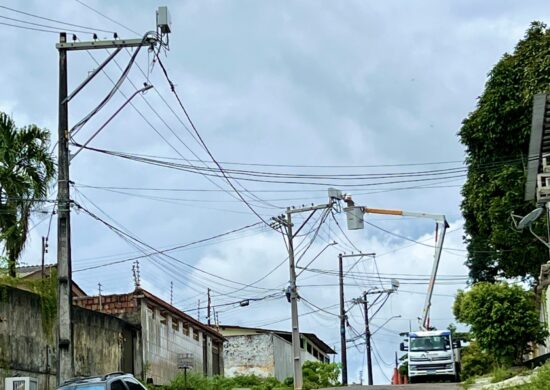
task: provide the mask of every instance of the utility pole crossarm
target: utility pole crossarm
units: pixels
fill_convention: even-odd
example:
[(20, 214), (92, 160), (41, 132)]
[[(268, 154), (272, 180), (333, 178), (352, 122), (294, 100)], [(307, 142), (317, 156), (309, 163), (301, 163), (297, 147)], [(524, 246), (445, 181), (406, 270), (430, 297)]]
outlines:
[(131, 47), (137, 47), (143, 45), (154, 44), (157, 42), (157, 38), (151, 36), (144, 39), (140, 38), (136, 39), (119, 39), (95, 41), (71, 42), (61, 42), (56, 44), (56, 49), (63, 49), (69, 51), (79, 50), (102, 49), (118, 48)]

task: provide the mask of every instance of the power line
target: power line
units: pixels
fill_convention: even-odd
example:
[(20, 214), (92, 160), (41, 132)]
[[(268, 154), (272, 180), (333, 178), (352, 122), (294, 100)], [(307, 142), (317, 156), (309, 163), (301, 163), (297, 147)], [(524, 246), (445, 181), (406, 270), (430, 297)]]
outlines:
[(239, 197), (252, 212), (266, 225), (272, 227), (269, 223), (265, 221), (263, 217), (259, 215), (256, 211), (247, 201), (243, 196), (236, 188), (229, 178), (220, 164), (215, 158), (211, 152), (198, 131), (195, 126), (183, 104), (176, 90), (175, 91), (175, 86), (169, 77), (167, 71), (157, 52), (157, 59), (161, 68), (170, 87), (186, 117), (198, 138), (212, 160), (216, 165), (223, 176)]
[[(28, 16), (60, 24), (86, 29), (100, 32), (113, 33), (115, 32), (92, 27), (85, 26), (54, 19), (41, 16), (12, 8), (6, 6), (0, 5), (0, 8)], [(31, 23), (29, 22), (23, 22), (26, 23)], [(89, 32), (84, 32), (87, 33)]]
[[(257, 290), (270, 291), (279, 290), (254, 286), (244, 283), (235, 281), (209, 272), (185, 262), (179, 259), (156, 249), (150, 245), (135, 237), (128, 233), (123, 231), (102, 219), (95, 214), (75, 202), (75, 205), (92, 217), (105, 225), (116, 233), (124, 236), (134, 242), (154, 251), (155, 254), (160, 254), (174, 261), (198, 272), (215, 278), (221, 280), (241, 286), (252, 287)], [(233, 288), (231, 286), (225, 285), (219, 282), (216, 282), (219, 284), (229, 288)], [(230, 296), (230, 293), (223, 293), (223, 295)]]
[(133, 30), (117, 21), (104, 14), (85, 3), (79, 0), (75, 0), (75, 1), (94, 12), (110, 21), (123, 28), (139, 36), (140, 34), (134, 30)]
[[(85, 271), (93, 269), (101, 268), (117, 264), (133, 261), (144, 258), (154, 255), (163, 254), (181, 249), (201, 243), (213, 240), (233, 234), (241, 231), (246, 230), (259, 225), (261, 222), (256, 222), (258, 223), (251, 224), (235, 229), (206, 238), (183, 244), (171, 247), (167, 249), (163, 250), (156, 250), (153, 252), (147, 254), (136, 256), (131, 257), (124, 259), (106, 263), (99, 265), (78, 269), (73, 271), (73, 273)], [(100, 221), (104, 223), (106, 222)]]
[(59, 34), (59, 31), (53, 30), (49, 30), (45, 29), (37, 28), (30, 27), (17, 25), (8, 23), (0, 22), (0, 25), (3, 25), (17, 28), (29, 30), (34, 31), (45, 32)]

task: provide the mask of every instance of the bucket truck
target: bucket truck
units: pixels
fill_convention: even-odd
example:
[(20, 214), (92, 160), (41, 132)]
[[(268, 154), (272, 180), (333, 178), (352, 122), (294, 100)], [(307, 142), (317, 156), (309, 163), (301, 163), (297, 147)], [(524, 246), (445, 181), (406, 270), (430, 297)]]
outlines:
[(348, 206), (344, 209), (347, 218), (348, 228), (352, 230), (364, 228), (364, 214), (380, 214), (432, 219), (436, 222), (436, 240), (434, 260), (423, 311), (419, 323), (419, 330), (407, 333), (406, 340), (400, 344), (400, 351), (408, 351), (408, 375), (410, 384), (424, 380), (450, 379), (454, 381), (460, 381), (460, 340), (453, 341), (450, 330), (430, 330), (429, 315), (434, 286), (442, 251), (446, 230), (449, 226), (444, 215), (396, 210), (370, 208), (355, 205), (351, 197), (344, 198)]

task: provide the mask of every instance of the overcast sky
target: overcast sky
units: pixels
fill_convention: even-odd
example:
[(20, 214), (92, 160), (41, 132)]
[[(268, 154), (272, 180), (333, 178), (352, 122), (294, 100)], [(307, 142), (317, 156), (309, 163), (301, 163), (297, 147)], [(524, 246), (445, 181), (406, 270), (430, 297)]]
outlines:
[[(196, 127), (214, 155), (226, 168), (290, 174), (338, 175), (342, 178), (313, 180), (337, 186), (363, 206), (443, 213), (451, 223), (433, 300), (432, 324), (441, 329), (453, 321), (451, 307), (457, 288), (464, 288), (466, 273), (459, 191), (464, 180), (462, 171), (410, 178), (347, 180), (342, 175), (394, 174), (461, 168), (465, 155), (456, 135), (465, 116), (474, 109), (489, 71), (504, 53), (511, 50), (533, 20), (548, 21), (550, 12), (544, 1), (262, 1), (170, 1), (83, 1), (102, 15), (73, 0), (57, 2), (5, 0), (3, 5), (20, 11), (97, 29), (100, 39), (112, 35), (98, 30), (115, 31), (122, 37), (135, 38), (155, 28), (155, 7), (168, 4), (173, 20), (169, 51), (161, 51), (161, 58)], [(337, 275), (337, 253), (361, 250), (377, 253), (376, 259), (361, 259), (347, 275), (346, 300), (350, 300), (374, 285), (388, 287), (391, 278), (401, 279), (401, 291), (390, 298), (373, 320), (373, 331), (398, 314), (374, 334), (376, 383), (386, 383), (400, 338), (397, 333), (418, 326), (433, 259), (434, 225), (431, 221), (368, 215), (366, 229), (346, 233), (351, 243), (340, 232), (335, 220), (329, 217), (300, 264), (305, 265), (332, 241), (339, 242), (323, 252), (299, 277), (301, 314), (315, 312), (301, 317), (301, 331), (314, 332), (339, 351)], [(200, 240), (260, 221), (222, 179), (130, 161), (84, 150), (71, 163), (72, 198), (86, 209), (146, 243), (150, 248), (163, 249)], [(213, 305), (267, 297), (242, 308), (229, 305), (219, 307), (220, 323), (290, 330), (290, 307), (281, 293), (289, 281), (285, 245), (279, 234), (265, 227), (258, 226), (170, 253), (172, 258), (159, 256), (140, 260), (141, 285), (168, 301), (172, 281), (174, 304), (197, 317), (197, 301), (204, 305), (207, 287), (213, 290)], [(120, 90), (128, 96), (146, 81), (155, 86), (143, 98), (138, 96), (90, 144), (95, 147), (134, 154), (158, 156), (178, 164), (210, 165), (208, 156), (183, 125), (189, 126), (152, 54), (142, 49), (128, 79)], [(22, 29), (0, 24), (3, 38), (0, 109), (12, 115), (19, 126), (34, 123), (52, 130), (54, 142), (57, 136), (58, 62), (55, 33)], [(85, 212), (74, 210), (72, 216), (74, 280), (89, 294), (97, 294), (99, 282), (104, 293), (122, 293), (133, 289), (132, 261), (106, 265), (143, 254)], [(258, 213), (265, 219), (281, 214), (286, 206), (327, 202), (326, 185), (238, 181), (237, 188), (262, 199), (251, 202)], [(117, 79), (131, 56), (124, 51), (69, 104), (70, 124), (76, 123), (108, 93), (112, 86), (108, 78)], [(69, 91), (81, 82), (108, 53), (101, 50), (68, 53)], [(47, 236), (52, 202), (33, 216), (33, 230), (22, 263), (39, 264), (41, 236)], [(82, 144), (126, 99), (118, 93), (74, 138)], [(364, 366), (364, 344), (349, 348), (350, 380), (358, 382)], [(24, 26), (52, 30), (72, 28), (0, 8), (0, 15), (54, 27)], [(361, 308), (350, 304), (350, 323), (356, 332), (363, 332)], [(55, 263), (56, 219), (52, 221), (47, 262)], [(315, 225), (311, 222), (304, 230), (302, 249), (313, 238)], [(278, 265), (282, 265), (254, 286), (242, 286), (261, 279)], [(345, 216), (340, 212), (335, 218), (345, 229)], [(75, 32), (80, 40), (91, 40), (90, 34)], [(288, 165), (282, 166), (235, 165), (227, 163)], [(0, 23), (23, 24), (3, 18)]]

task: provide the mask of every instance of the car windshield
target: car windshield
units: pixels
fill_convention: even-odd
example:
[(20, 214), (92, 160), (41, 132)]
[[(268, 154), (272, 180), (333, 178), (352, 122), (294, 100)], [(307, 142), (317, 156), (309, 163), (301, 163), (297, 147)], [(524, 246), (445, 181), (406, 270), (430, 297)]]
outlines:
[(449, 340), (449, 336), (424, 336), (420, 337), (412, 337), (410, 340), (410, 351), (426, 351), (445, 350), (449, 349), (450, 344)]
[(103, 383), (72, 383), (57, 389), (60, 390), (105, 390), (105, 384)]

